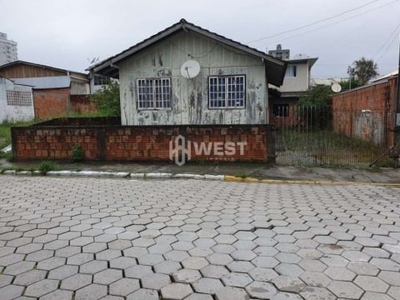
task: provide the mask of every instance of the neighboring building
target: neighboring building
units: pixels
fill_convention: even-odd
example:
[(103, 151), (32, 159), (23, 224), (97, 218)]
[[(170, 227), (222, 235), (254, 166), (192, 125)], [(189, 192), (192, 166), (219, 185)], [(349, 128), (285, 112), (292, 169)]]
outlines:
[(28, 86), (20, 85), (16, 84), (12, 81), (3, 77), (0, 77), (0, 124), (4, 121), (14, 122), (23, 121), (30, 121), (34, 119), (34, 108), (33, 101), (32, 88)]
[[(290, 57), (290, 49), (282, 49), (281, 45), (277, 45), (277, 50), (269, 50), (269, 54), (275, 57), (284, 59), (287, 63), (287, 68), (282, 86), (278, 89), (280, 96), (271, 98), (271, 111), (275, 117), (289, 118), (294, 117), (293, 108), (303, 94), (311, 88), (311, 69), (318, 59), (319, 58), (311, 58), (300, 55), (292, 60)], [(290, 123), (292, 123), (291, 119)]]
[(121, 121), (123, 125), (169, 125), (192, 124), (265, 124), (269, 123), (268, 108), (268, 83), (279, 87), (282, 83), (286, 67), (285, 62), (272, 56), (197, 26), (182, 19), (181, 21), (152, 36), (138, 44), (89, 68), (92, 78), (97, 75), (118, 78), (120, 82), (121, 106)]
[[(90, 89), (89, 80), (87, 74), (52, 67), (23, 61), (17, 61), (0, 66), (0, 75), (11, 80), (16, 84), (31, 86), (33, 90), (33, 96), (35, 113), (35, 117), (39, 119), (46, 119), (68, 114), (75, 111), (73, 98), (77, 98), (82, 103), (80, 95), (90, 95)], [(88, 99), (86, 100), (89, 110), (94, 110)]]
[(11, 40), (7, 40), (7, 34), (5, 33), (0, 32), (0, 65), (6, 64), (14, 61), (18, 60), (17, 45), (17, 43)]

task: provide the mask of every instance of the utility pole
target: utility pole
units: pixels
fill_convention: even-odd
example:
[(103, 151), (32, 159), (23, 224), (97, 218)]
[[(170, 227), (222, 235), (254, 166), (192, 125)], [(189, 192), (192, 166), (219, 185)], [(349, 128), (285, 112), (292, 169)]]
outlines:
[(398, 167), (400, 152), (400, 38), (399, 40), (399, 56), (398, 65), (397, 84), (396, 95), (394, 103), (394, 114), (395, 112), (394, 119), (394, 141), (393, 158), (395, 161), (395, 167)]

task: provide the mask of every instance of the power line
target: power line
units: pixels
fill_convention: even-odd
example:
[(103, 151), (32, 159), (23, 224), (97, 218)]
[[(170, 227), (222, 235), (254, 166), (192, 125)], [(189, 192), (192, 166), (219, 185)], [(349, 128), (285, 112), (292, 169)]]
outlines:
[(380, 61), (391, 47), (394, 42), (398, 36), (400, 31), (400, 21), (399, 23), (395, 28), (379, 49), (375, 55), (376, 56), (377, 56), (388, 42), (389, 42), (389, 44), (385, 51), (382, 54), (377, 61), (378, 62)]
[[(357, 7), (326, 18), (292, 29), (288, 30), (269, 36), (248, 42), (246, 43), (249, 44), (272, 38), (288, 33), (293, 32), (321, 23), (328, 21), (346, 14), (363, 8), (381, 0), (374, 0), (367, 3)], [(381, 8), (389, 4), (399, 1), (400, 0), (393, 0), (395, 1), (390, 2), (378, 7), (371, 10), (369, 10), (365, 12), (364, 13), (376, 10), (377, 9)], [(327, 26), (329, 26), (339, 23), (337, 22)], [(304, 33), (311, 32), (312, 31), (308, 31)], [(352, 17), (359, 16), (357, 15), (356, 15)], [(348, 20), (346, 19), (345, 19), (341, 21)], [(326, 25), (325, 27), (321, 27), (323, 28), (327, 27)]]

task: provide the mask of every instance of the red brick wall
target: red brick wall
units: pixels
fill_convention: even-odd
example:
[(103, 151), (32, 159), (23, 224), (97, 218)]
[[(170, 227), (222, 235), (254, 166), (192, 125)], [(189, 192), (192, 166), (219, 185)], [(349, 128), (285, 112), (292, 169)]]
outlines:
[(67, 114), (68, 110), (69, 101), (70, 93), (69, 89), (49, 89), (45, 90), (33, 90), (34, 109), (35, 113), (35, 117), (39, 119), (48, 119)]
[[(273, 162), (275, 153), (274, 146), (273, 126), (267, 125), (237, 125), (233, 126), (131, 126), (67, 127), (42, 127), (38, 126), (12, 128), (13, 153), (16, 160), (68, 160), (72, 159), (72, 148), (78, 143), (84, 150), (85, 160), (125, 161), (169, 161), (170, 141), (175, 139), (178, 135), (183, 135), (191, 145), (191, 161), (211, 160), (216, 161), (244, 161)], [(230, 142), (230, 153), (221, 155), (221, 149), (212, 150), (209, 156), (202, 153), (195, 153), (195, 143), (199, 144), (204, 141), (207, 148), (210, 142), (217, 143), (223, 147), (224, 143)], [(237, 143), (245, 142), (247, 144), (242, 146)], [(240, 152), (240, 147), (243, 147), (243, 156)]]
[(71, 109), (73, 112), (78, 113), (87, 113), (96, 112), (97, 110), (96, 105), (92, 102), (90, 100), (88, 95), (71, 95), (70, 97)]
[[(333, 127), (334, 131), (350, 136), (356, 136), (368, 141), (377, 142), (373, 135), (378, 135), (377, 131), (382, 131), (380, 135), (381, 143), (389, 146), (393, 145), (394, 106), (396, 78), (391, 78), (389, 81), (382, 83), (360, 88), (339, 94), (333, 97), (332, 102), (332, 109)], [(366, 112), (371, 115), (368, 117), (371, 121), (363, 126), (360, 122)]]

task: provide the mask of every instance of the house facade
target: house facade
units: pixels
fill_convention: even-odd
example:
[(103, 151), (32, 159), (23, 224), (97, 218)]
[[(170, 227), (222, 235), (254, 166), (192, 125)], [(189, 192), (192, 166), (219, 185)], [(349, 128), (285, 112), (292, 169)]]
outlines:
[(269, 123), (268, 108), (268, 85), (281, 86), (285, 72), (286, 62), (197, 26), (182, 19), (181, 21), (126, 50), (89, 68), (92, 75), (99, 75), (116, 78), (120, 80), (121, 119), (122, 125), (174, 125), (251, 124), (265, 124)]

